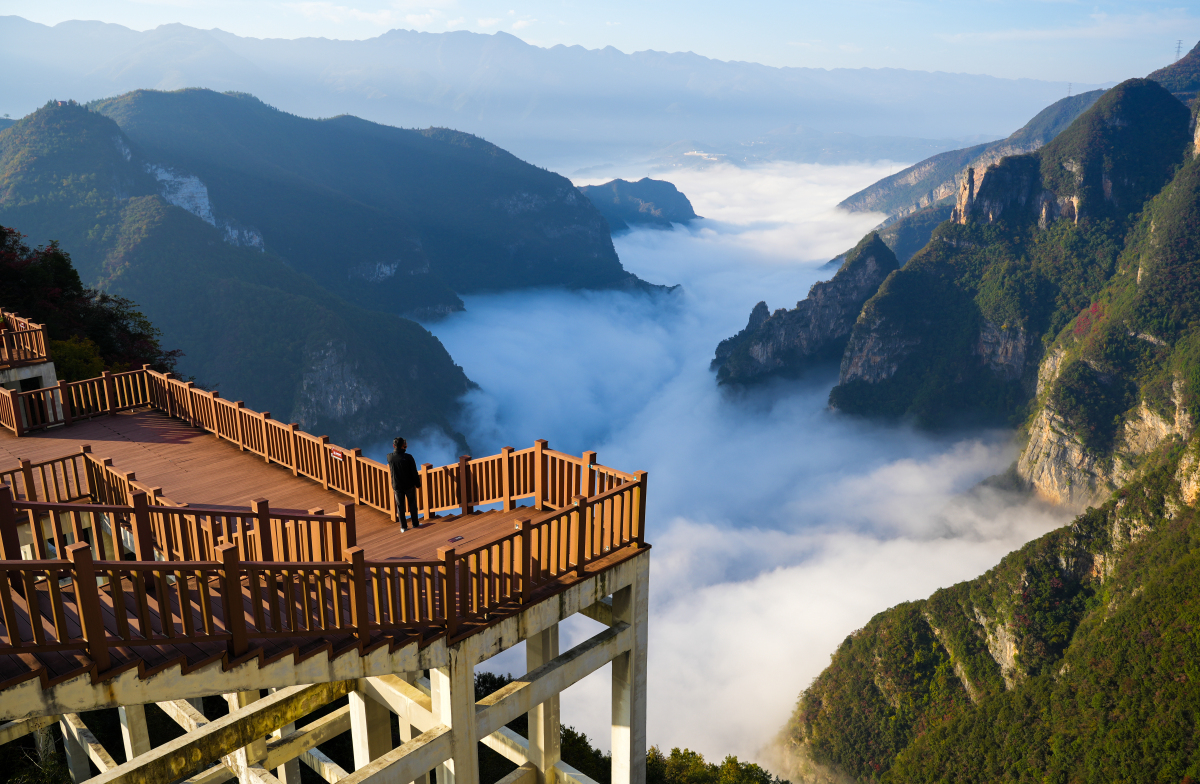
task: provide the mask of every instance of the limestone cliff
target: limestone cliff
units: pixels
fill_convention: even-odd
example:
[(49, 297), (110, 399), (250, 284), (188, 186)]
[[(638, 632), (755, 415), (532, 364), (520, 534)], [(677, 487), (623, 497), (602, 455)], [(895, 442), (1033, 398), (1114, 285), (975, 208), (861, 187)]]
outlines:
[(835, 360), (842, 352), (863, 304), (878, 288), (888, 275), (899, 267), (896, 257), (873, 231), (850, 252), (841, 268), (830, 281), (814, 283), (805, 300), (798, 302), (794, 310), (780, 309), (769, 315), (765, 301), (756, 305), (745, 330), (719, 344), (712, 364), (718, 371), (718, 382), (724, 384), (744, 384), (773, 375), (796, 375), (817, 362)]

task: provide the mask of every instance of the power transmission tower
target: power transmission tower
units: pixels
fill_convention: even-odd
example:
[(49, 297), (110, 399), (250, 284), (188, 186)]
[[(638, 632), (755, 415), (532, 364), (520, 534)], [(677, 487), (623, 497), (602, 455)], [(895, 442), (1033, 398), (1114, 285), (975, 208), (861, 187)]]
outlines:
[(1181, 39), (1177, 41), (1177, 46), (1175, 59), (1176, 63), (1180, 58), (1181, 54), (1182, 43)]
[(1072, 93), (1073, 83), (1069, 83), (1068, 90), (1068, 97), (1070, 97)]

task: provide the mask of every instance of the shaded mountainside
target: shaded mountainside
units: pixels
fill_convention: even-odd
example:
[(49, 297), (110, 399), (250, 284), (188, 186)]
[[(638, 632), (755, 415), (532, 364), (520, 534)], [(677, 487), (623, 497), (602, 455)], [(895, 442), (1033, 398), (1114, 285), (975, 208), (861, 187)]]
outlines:
[(684, 223), (697, 218), (690, 201), (672, 183), (646, 177), (634, 183), (620, 179), (599, 185), (578, 188), (596, 207), (605, 218), (613, 231), (628, 230), (631, 224), (663, 228), (669, 228), (672, 223)]
[(1098, 100), (1103, 91), (1096, 90), (1059, 100), (1039, 113), (1020, 129), (1004, 139), (963, 149), (940, 153), (879, 181), (842, 201), (838, 206), (853, 212), (872, 211), (883, 212), (895, 219), (931, 206), (953, 203), (960, 178), (968, 167), (982, 169), (1006, 156), (1033, 152), (1055, 137)]
[(720, 384), (744, 384), (775, 375), (795, 376), (817, 363), (835, 361), (841, 356), (861, 308), (885, 278), (899, 267), (896, 257), (876, 233), (871, 233), (847, 254), (845, 262), (831, 280), (813, 284), (806, 299), (797, 303), (794, 310), (779, 309), (770, 315), (765, 301), (758, 303), (753, 310), (746, 328), (718, 345), (713, 363)]
[(1094, 298), (1117, 270), (1126, 237), (1143, 203), (1166, 185), (1191, 148), (1188, 110), (1156, 83), (1139, 78), (1117, 85), (1039, 152), (1006, 158), (988, 167), (979, 180), (972, 171), (959, 195), (953, 221), (938, 226), (930, 243), (901, 270), (891, 275), (863, 308), (844, 355), (839, 385), (831, 392), (831, 404), (847, 412), (888, 416), (909, 416), (927, 425), (939, 425), (962, 415), (1014, 423), (1024, 418), (1025, 406), (1035, 393), (1042, 351)]
[[(76, 105), (49, 105), (0, 133), (0, 223), (38, 237), (61, 240), (85, 283), (132, 300), (162, 332), (164, 344), (184, 350), (178, 369), (229, 398), (244, 399), (282, 419), (300, 422), (306, 430), (354, 442), (378, 441), (398, 432), (415, 433), (433, 425), (449, 432), (458, 399), (471, 383), (433, 335), (413, 321), (350, 304), (270, 250), (229, 241), (230, 225), (217, 225), (165, 199), (137, 146), (111, 119)], [(199, 190), (181, 188), (173, 197), (195, 203)]]
[(376, 124), (347, 115), (318, 121), (285, 114), (248, 95), (186, 89), (170, 93), (142, 90), (93, 104), (93, 109), (113, 119), (136, 147), (163, 195), (222, 229), (234, 243), (268, 249), (356, 305), (400, 313), (432, 314), (462, 308), (457, 293), (543, 286), (609, 288), (645, 285), (621, 267), (603, 217), (566, 178), (526, 163), (478, 137), (445, 129), (410, 130)]
[(803, 781), (842, 774), (859, 781), (905, 782), (1188, 781), (1200, 777), (1200, 679), (1194, 670), (1200, 655), (1200, 519), (1195, 508), (1200, 489), (1200, 438), (1176, 448), (1107, 503), (1011, 554), (980, 578), (938, 591), (926, 600), (902, 604), (879, 614), (843, 642), (827, 667), (801, 696), (785, 734)]

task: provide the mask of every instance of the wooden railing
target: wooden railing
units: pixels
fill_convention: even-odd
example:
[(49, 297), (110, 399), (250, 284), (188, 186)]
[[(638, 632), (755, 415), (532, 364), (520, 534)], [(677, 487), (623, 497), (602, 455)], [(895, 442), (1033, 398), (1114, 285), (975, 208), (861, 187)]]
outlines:
[(47, 361), (48, 357), (44, 327), (29, 321), (15, 314), (0, 309), (0, 367), (12, 367), (38, 363)]
[[(300, 430), (297, 424), (274, 421), (268, 412), (248, 410), (241, 401), (232, 401), (147, 367), (79, 382), (61, 382), (55, 387), (25, 392), (0, 391), (0, 422), (19, 436), (27, 432), (147, 405), (187, 422), (264, 459), (353, 499), (354, 503), (368, 506), (398, 518), (387, 465), (363, 456), (361, 449), (349, 449), (330, 443), (328, 436), (315, 436)], [(500, 454), (476, 459), (464, 455), (457, 463), (439, 467), (423, 464), (417, 495), (420, 514), (427, 519), (450, 509), (469, 512), (476, 506), (495, 503), (512, 510), (520, 500), (531, 499), (538, 510), (566, 508), (576, 495), (590, 496), (635, 480), (638, 476), (597, 464), (594, 451), (579, 457), (549, 449), (547, 441), (539, 440), (531, 448), (516, 450), (506, 446)]]

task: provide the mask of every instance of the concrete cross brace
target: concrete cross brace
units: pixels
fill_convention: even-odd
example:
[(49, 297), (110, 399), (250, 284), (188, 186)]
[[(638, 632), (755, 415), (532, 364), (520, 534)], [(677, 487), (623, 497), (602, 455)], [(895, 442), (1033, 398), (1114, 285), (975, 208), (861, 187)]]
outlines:
[(317, 748), (312, 748), (302, 753), (299, 758), (303, 762), (319, 776), (330, 784), (335, 784), (349, 775), (345, 770)]
[(241, 710), (229, 714), (96, 777), (95, 784), (169, 784), (191, 774), (238, 749), (242, 749), (275, 730), (352, 691), (353, 682), (342, 681), (283, 689)]
[(409, 784), (450, 757), (452, 752), (450, 727), (438, 725), (358, 770), (342, 780), (342, 784)]
[[(101, 773), (116, 768), (117, 764), (92, 733), (86, 726), (81, 717), (77, 714), (70, 713), (63, 716), (61, 725), (65, 732), (69, 734), (68, 742), (78, 745), (84, 753), (96, 766)], [(90, 778), (85, 762), (85, 771), (82, 779), (77, 778), (76, 782)]]
[(50, 726), (59, 721), (59, 715), (49, 715), (8, 722), (0, 726), (0, 746), (43, 728)]
[(537, 768), (531, 763), (523, 763), (516, 769), (506, 776), (499, 780), (496, 784), (535, 784), (537, 781)]

